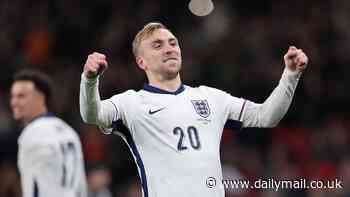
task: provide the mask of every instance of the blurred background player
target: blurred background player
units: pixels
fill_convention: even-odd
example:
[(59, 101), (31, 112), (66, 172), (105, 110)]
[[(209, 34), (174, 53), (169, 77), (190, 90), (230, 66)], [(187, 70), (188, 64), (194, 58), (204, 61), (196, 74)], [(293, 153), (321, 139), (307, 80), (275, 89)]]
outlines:
[(43, 196), (52, 197), (86, 197), (87, 193), (85, 172), (80, 140), (77, 134), (70, 126), (60, 119), (49, 112), (49, 108), (52, 92), (49, 78), (45, 74), (32, 70), (19, 71), (15, 76), (11, 89), (11, 105), (14, 119), (22, 123), (24, 128), (18, 140), (18, 167), (20, 171), (23, 197)]
[(137, 64), (146, 74), (148, 81), (140, 91), (129, 90), (101, 102), (98, 87), (98, 77), (108, 65), (106, 56), (96, 52), (88, 56), (81, 79), (80, 100), (80, 109), (84, 122), (96, 124), (103, 128), (115, 131), (125, 139), (132, 152), (139, 169), (144, 197), (153, 196), (212, 196), (220, 197), (224, 196), (224, 190), (220, 183), (217, 187), (209, 188), (205, 184), (207, 177), (214, 177), (219, 183), (222, 177), (219, 149), (223, 127), (272, 127), (276, 126), (288, 110), (301, 74), (306, 68), (309, 59), (302, 50), (291, 45), (284, 57), (285, 63), (285, 68), (278, 85), (267, 99), (261, 104), (234, 97), (218, 89), (202, 86), (194, 88), (181, 83), (180, 73), (182, 62), (181, 50), (177, 38), (162, 23), (148, 23), (136, 36), (133, 43), (133, 51)]
[(88, 197), (112, 197), (112, 194), (109, 188), (111, 181), (111, 173), (109, 168), (100, 164), (95, 165), (88, 168), (87, 176), (88, 188)]

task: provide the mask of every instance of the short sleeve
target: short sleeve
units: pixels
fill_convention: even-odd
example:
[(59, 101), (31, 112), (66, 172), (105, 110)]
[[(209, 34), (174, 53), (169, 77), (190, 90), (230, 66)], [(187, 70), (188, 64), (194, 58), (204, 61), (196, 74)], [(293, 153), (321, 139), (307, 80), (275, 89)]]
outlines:
[(228, 119), (231, 120), (235, 120), (241, 122), (242, 122), (244, 113), (244, 109), (246, 102), (246, 100), (242, 98), (240, 98), (234, 97), (228, 94), (227, 95), (227, 109), (229, 114), (228, 115)]
[(224, 91), (217, 89), (204, 86), (200, 86), (206, 90), (207, 91), (209, 95), (207, 95), (215, 101), (215, 105), (218, 110), (220, 114), (219, 116), (224, 125), (225, 128), (234, 129), (239, 129), (241, 128), (243, 124), (242, 124), (244, 113), (244, 109), (246, 101), (245, 99), (235, 97)]

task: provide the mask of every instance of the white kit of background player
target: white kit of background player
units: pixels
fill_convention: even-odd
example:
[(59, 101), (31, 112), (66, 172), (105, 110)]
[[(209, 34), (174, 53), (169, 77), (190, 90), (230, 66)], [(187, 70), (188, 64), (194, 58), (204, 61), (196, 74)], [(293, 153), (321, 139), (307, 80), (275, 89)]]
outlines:
[[(171, 91), (159, 87), (154, 81), (153, 65), (147, 65), (148, 55), (143, 52), (137, 61), (138, 65), (145, 71), (149, 81), (140, 91), (130, 90), (101, 101), (98, 89), (99, 78), (91, 74), (96, 74), (100, 64), (106, 64), (104, 55), (96, 53), (90, 55), (85, 65), (81, 80), (80, 99), (80, 109), (83, 120), (88, 123), (96, 124), (105, 129), (111, 129), (123, 137), (130, 148), (138, 167), (144, 197), (224, 197), (224, 189), (219, 183), (217, 187), (211, 188), (206, 187), (206, 180), (211, 177), (221, 180), (222, 176), (219, 149), (222, 132), (225, 126), (232, 127), (273, 127), (279, 122), (286, 112), (290, 104), (301, 73), (299, 70), (292, 71), (286, 68), (278, 85), (263, 104), (258, 104), (239, 98), (234, 97), (220, 90), (204, 86), (194, 88), (183, 84), (178, 79), (177, 88)], [(152, 53), (152, 58), (163, 57), (167, 59), (172, 59), (176, 61), (160, 63), (160, 67), (166, 71), (178, 67), (174, 72), (174, 76), (179, 79), (179, 71), (181, 67), (181, 59), (180, 50), (177, 42), (173, 45), (174, 36), (169, 30), (157, 23), (152, 23), (144, 27), (143, 31), (153, 25), (157, 27), (141, 40), (140, 48), (147, 49), (147, 53)], [(285, 57), (286, 61), (298, 59), (288, 66), (306, 65), (307, 59), (300, 59), (306, 57), (302, 51), (292, 46)]]
[(77, 134), (69, 125), (59, 118), (48, 112), (48, 105), (52, 91), (49, 85), (48, 77), (38, 71), (26, 70), (16, 74), (14, 80), (11, 90), (11, 106), (14, 118), (25, 126), (18, 140), (18, 166), (21, 177), (22, 189), (23, 197), (87, 197), (87, 188), (83, 157), (80, 140)]
[(87, 190), (84, 164), (80, 141), (78, 136), (73, 129), (59, 118), (50, 115), (46, 115), (37, 118), (28, 124), (24, 129), (18, 141), (19, 146), (18, 159), (18, 164), (22, 180), (23, 197), (42, 197), (46, 196), (55, 197), (87, 197)]

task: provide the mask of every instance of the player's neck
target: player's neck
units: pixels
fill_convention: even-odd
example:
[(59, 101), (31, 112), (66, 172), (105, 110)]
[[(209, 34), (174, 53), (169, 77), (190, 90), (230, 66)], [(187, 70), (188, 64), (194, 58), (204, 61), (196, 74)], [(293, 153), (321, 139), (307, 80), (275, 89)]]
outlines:
[(26, 118), (24, 121), (24, 125), (27, 125), (28, 124), (37, 118), (43, 116), (47, 114), (48, 112), (47, 108), (44, 106), (39, 108), (37, 109), (39, 110), (33, 111), (33, 112), (30, 117)]
[(149, 85), (169, 92), (173, 92), (177, 91), (179, 87), (180, 87), (182, 82), (181, 83), (180, 75), (177, 75), (174, 79), (168, 80), (161, 80), (149, 79)]

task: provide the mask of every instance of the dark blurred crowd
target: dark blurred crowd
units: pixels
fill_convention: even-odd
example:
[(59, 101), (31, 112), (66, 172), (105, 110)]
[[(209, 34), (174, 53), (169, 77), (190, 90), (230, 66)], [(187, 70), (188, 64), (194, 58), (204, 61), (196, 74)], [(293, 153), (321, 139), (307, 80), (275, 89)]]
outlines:
[(337, 179), (342, 180), (344, 189), (314, 190), (282, 190), (277, 192), (268, 190), (227, 190), (227, 197), (287, 197), (291, 196), (310, 197), (341, 197), (350, 196), (350, 158), (349, 154), (350, 142), (350, 119), (348, 105), (350, 94), (345, 86), (350, 84), (350, 77), (346, 77), (346, 73), (350, 71), (350, 2), (345, 0), (332, 1), (328, 0), (289, 1), (269, 0), (253, 1), (233, 0), (213, 0), (216, 9), (208, 16), (204, 17), (193, 16), (187, 7), (189, 1), (134, 0), (124, 1), (102, 0), (61, 0), (57, 1), (35, 0), (31, 1), (15, 0), (0, 0), (0, 63), (1, 67), (0, 90), (0, 197), (21, 197), (19, 177), (16, 167), (17, 139), (22, 127), (13, 121), (9, 107), (9, 90), (14, 72), (24, 68), (36, 68), (46, 72), (52, 76), (55, 82), (55, 112), (75, 128), (81, 136), (86, 162), (90, 192), (90, 197), (141, 196), (136, 166), (128, 148), (117, 135), (103, 135), (96, 127), (83, 124), (79, 114), (79, 84), (83, 65), (88, 54), (96, 51), (106, 54), (109, 66), (101, 80), (100, 89), (103, 99), (130, 88), (140, 89), (145, 81), (144, 74), (136, 67), (131, 50), (131, 43), (134, 36), (145, 23), (152, 21), (160, 21), (170, 28), (179, 39), (183, 55), (182, 79), (186, 84), (194, 86), (203, 84), (224, 90), (235, 96), (245, 98), (257, 102), (263, 102), (278, 82), (284, 67), (283, 56), (291, 44), (304, 49), (310, 60), (309, 66), (298, 86), (294, 100), (289, 111), (276, 129), (244, 129), (240, 131), (224, 131), (221, 150), (224, 177), (232, 179), (252, 179), (271, 177), (278, 179), (297, 179), (301, 178), (331, 180)]

